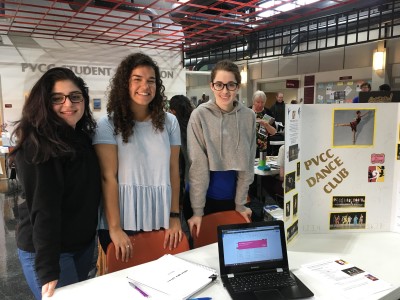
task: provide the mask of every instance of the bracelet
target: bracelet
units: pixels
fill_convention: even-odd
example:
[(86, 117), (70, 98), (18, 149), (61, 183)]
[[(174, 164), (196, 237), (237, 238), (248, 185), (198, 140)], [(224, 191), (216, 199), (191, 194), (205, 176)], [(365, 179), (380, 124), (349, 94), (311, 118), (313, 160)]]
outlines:
[(180, 213), (174, 212), (170, 212), (170, 218), (180, 218)]

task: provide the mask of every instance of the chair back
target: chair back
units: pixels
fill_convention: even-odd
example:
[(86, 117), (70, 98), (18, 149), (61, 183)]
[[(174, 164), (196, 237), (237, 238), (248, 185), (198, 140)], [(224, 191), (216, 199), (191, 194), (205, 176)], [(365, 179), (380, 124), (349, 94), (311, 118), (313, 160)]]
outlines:
[(121, 270), (126, 268), (131, 267), (148, 262), (159, 258), (166, 254), (175, 254), (190, 250), (188, 239), (184, 233), (183, 238), (176, 248), (169, 250), (169, 248), (163, 249), (165, 230), (155, 230), (150, 232), (140, 232), (129, 237), (131, 241), (133, 252), (133, 257), (126, 262), (121, 261), (121, 259), (117, 260), (116, 257), (115, 247), (113, 243), (110, 243), (107, 249), (106, 260), (106, 273), (109, 273)]
[(217, 242), (218, 237), (217, 236), (217, 226), (220, 225), (233, 224), (242, 223), (246, 223), (246, 221), (242, 215), (238, 212), (234, 210), (228, 210), (230, 211), (225, 211), (214, 213), (207, 215), (203, 216), (201, 224), (201, 229), (198, 237), (196, 237), (196, 226), (193, 227), (192, 237), (193, 239), (193, 247), (196, 248), (200, 247)]

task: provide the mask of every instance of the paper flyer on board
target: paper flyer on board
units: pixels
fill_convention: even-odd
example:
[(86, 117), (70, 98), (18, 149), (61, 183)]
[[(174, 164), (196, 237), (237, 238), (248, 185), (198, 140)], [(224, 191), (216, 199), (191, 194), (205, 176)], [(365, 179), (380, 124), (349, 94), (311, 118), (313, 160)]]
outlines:
[(353, 265), (342, 259), (334, 258), (303, 265), (301, 268), (302, 271), (318, 279), (321, 283), (325, 283), (335, 290), (340, 291), (342, 295), (348, 299), (362, 299), (369, 295), (377, 293), (387, 289), (391, 288), (391, 284), (384, 281), (359, 267)]

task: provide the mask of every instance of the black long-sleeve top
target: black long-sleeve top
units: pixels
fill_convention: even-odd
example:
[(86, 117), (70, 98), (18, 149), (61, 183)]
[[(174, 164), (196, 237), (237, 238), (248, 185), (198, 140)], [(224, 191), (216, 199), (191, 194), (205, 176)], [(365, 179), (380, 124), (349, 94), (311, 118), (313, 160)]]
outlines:
[(96, 232), (98, 217), (98, 207), (101, 195), (100, 170), (97, 157), (91, 144), (90, 139), (81, 132), (76, 132), (76, 139), (79, 150), (75, 158), (67, 157), (52, 158), (43, 163), (33, 164), (29, 162), (31, 155), (25, 146), (16, 153), (15, 159), (17, 174), (22, 186), (21, 197), (26, 200), (19, 205), (19, 222), (17, 234), (17, 247), (23, 250), (36, 253), (35, 267), (41, 284), (43, 285), (51, 281), (59, 279), (60, 268), (59, 263), (60, 253), (78, 251), (84, 249), (92, 242)]

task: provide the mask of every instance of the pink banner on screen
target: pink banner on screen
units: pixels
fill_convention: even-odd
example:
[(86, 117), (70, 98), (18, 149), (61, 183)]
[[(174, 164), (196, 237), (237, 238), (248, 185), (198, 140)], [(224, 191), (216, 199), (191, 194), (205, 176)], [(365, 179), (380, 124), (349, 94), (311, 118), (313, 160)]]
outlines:
[(240, 242), (238, 244), (237, 249), (240, 250), (248, 249), (257, 248), (267, 247), (267, 239), (263, 239), (259, 240), (256, 240)]

